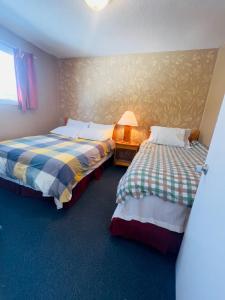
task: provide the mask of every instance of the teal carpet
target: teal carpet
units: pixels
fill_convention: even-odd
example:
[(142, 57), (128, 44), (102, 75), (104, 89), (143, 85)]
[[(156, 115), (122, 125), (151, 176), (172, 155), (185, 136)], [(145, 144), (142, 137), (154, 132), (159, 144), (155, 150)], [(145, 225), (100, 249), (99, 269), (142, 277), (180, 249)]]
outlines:
[(57, 211), (53, 203), (31, 198), (22, 197), (0, 188), (0, 223), (2, 227), (0, 234), (0, 300), (17, 299), (38, 299), (49, 300), (53, 299), (96, 300), (139, 300), (143, 299), (158, 300), (175, 300), (175, 262), (173, 258), (163, 256), (157, 252), (137, 243), (118, 238), (111, 237), (108, 229), (111, 217), (115, 208), (115, 196), (117, 184), (124, 171), (117, 167), (108, 167), (99, 181), (93, 181), (77, 203), (72, 207), (66, 210)]

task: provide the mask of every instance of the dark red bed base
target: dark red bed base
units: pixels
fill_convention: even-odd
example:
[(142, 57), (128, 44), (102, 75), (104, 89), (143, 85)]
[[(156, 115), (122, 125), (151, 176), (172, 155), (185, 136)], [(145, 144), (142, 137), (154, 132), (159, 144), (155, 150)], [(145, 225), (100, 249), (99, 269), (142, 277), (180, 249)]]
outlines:
[(110, 227), (111, 234), (114, 236), (119, 236), (127, 239), (131, 239), (136, 241), (141, 242), (158, 250), (162, 253), (165, 254), (169, 253), (176, 254), (178, 253), (183, 236), (183, 234), (176, 233), (160, 227), (153, 224), (147, 223), (142, 223), (135, 220), (127, 221), (123, 219), (117, 218), (113, 218)]
[[(105, 167), (106, 166), (112, 163), (112, 159), (109, 159), (104, 163), (82, 179), (74, 188), (72, 192), (72, 198), (69, 202), (65, 203), (64, 203), (63, 207), (70, 207), (75, 203), (77, 202), (81, 195), (87, 188), (89, 183), (92, 179), (96, 179), (96, 180), (100, 179), (100, 178)], [(40, 198), (45, 199), (48, 201), (54, 201), (53, 197), (43, 197), (41, 192), (33, 190), (33, 189), (26, 187), (22, 186), (18, 184), (2, 178), (0, 178), (0, 187), (6, 188), (20, 195), (30, 197)]]

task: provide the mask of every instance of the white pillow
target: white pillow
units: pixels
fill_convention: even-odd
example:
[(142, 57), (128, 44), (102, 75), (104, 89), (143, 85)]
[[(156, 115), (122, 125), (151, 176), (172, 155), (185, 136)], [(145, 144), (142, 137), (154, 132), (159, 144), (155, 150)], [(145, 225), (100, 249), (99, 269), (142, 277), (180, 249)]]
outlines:
[(79, 134), (79, 138), (88, 139), (90, 140), (105, 141), (112, 138), (112, 133), (111, 129), (98, 129), (89, 127), (82, 130)]
[(94, 130), (94, 129), (98, 131), (99, 130), (103, 132), (104, 130), (105, 132), (105, 133), (108, 137), (109, 138), (111, 139), (112, 137), (115, 125), (116, 124), (109, 125), (101, 124), (90, 122), (89, 127), (90, 128)]
[(89, 122), (85, 122), (77, 120), (71, 119), (69, 118), (67, 122), (67, 126), (71, 126), (76, 127), (76, 128), (81, 130), (85, 128), (89, 127)]
[(152, 126), (151, 129), (151, 134), (149, 140), (150, 142), (158, 144), (167, 145), (172, 146), (185, 147), (189, 145), (188, 138), (190, 134), (190, 130), (178, 128), (171, 128), (156, 126)]
[(115, 124), (109, 125), (102, 124), (91, 122), (90, 121), (89, 126), (90, 128), (101, 129), (111, 129), (113, 130), (115, 126)]
[(66, 137), (73, 138), (78, 138), (78, 135), (80, 130), (77, 130), (75, 127), (71, 126), (61, 126), (59, 127), (58, 127), (50, 131), (52, 133), (62, 135)]

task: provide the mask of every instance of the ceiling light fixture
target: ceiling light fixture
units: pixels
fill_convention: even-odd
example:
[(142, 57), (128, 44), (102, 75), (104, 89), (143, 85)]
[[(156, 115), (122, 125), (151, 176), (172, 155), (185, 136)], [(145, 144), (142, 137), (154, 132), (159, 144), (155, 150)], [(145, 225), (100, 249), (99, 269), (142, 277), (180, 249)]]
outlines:
[(84, 0), (86, 3), (92, 10), (99, 11), (106, 7), (106, 5), (111, 1), (109, 0)]

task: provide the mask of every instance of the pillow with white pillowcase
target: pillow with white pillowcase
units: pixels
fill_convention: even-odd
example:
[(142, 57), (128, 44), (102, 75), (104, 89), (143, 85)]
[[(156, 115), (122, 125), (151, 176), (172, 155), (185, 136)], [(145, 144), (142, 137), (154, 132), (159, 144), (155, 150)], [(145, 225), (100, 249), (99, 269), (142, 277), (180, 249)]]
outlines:
[(110, 125), (106, 124), (102, 124), (98, 123), (90, 122), (89, 125), (90, 128), (103, 129), (114, 129), (115, 125), (116, 124), (108, 124)]
[(75, 127), (71, 126), (61, 126), (59, 127), (58, 127), (50, 131), (52, 133), (65, 136), (65, 137), (74, 138), (72, 139), (78, 138), (78, 137), (80, 130)]
[(149, 140), (151, 142), (157, 144), (172, 146), (183, 147), (188, 147), (189, 145), (189, 141), (188, 139), (191, 132), (191, 129), (173, 128), (157, 126), (152, 126), (151, 129), (151, 134)]
[(105, 141), (112, 138), (112, 129), (110, 128), (96, 128), (90, 127), (82, 130), (79, 134), (79, 138), (81, 138), (91, 140), (101, 141)]
[(67, 126), (71, 126), (76, 127), (76, 128), (81, 130), (85, 128), (89, 127), (89, 122), (87, 122), (76, 120), (69, 118), (67, 122)]
[(108, 138), (112, 138), (113, 133), (115, 125), (116, 124), (108, 125), (102, 124), (91, 122), (89, 124), (89, 128), (97, 130), (101, 130), (107, 132), (107, 135), (110, 137)]

